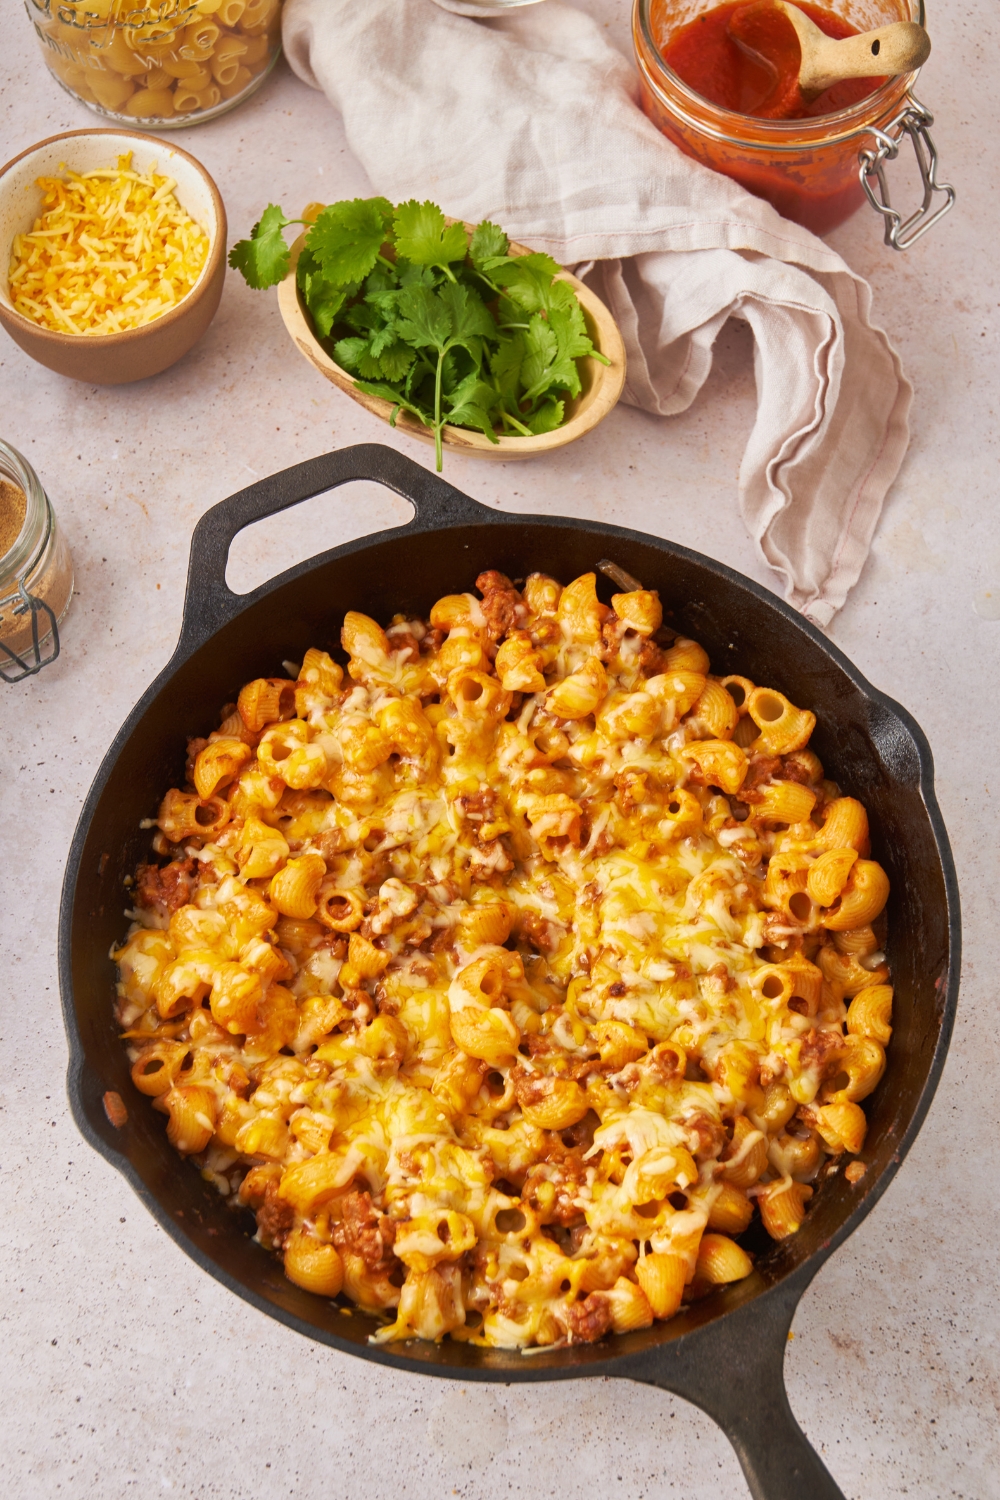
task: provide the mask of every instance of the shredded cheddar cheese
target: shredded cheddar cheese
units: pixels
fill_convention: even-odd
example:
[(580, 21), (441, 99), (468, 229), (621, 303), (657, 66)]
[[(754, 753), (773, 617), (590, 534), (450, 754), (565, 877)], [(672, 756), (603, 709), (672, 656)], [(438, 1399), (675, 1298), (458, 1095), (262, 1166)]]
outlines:
[(29, 232), (13, 237), (9, 278), (13, 308), (40, 325), (58, 332), (86, 335), (113, 334), (145, 325), (175, 307), (193, 288), (206, 264), (210, 239), (174, 197), (175, 180), (152, 169), (146, 176), (131, 169), (131, 152), (118, 158), (117, 166), (37, 180), (44, 193), (44, 211)]

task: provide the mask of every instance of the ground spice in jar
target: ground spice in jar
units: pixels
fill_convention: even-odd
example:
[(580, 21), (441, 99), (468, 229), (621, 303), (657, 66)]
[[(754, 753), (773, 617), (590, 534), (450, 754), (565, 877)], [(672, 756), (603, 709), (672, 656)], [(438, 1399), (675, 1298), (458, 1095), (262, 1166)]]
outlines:
[(15, 544), (23, 526), (27, 506), (26, 495), (21, 487), (0, 475), (0, 558), (4, 557)]

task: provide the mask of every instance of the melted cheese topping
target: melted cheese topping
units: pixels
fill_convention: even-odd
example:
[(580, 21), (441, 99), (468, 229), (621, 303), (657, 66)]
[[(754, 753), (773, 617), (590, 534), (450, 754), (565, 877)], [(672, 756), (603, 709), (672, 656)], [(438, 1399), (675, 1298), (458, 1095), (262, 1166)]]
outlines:
[(519, 1348), (585, 1340), (646, 1325), (753, 1268), (738, 1240), (756, 1210), (775, 1239), (795, 1231), (822, 1163), (861, 1148), (865, 1121), (858, 1104), (880, 1077), (891, 994), (871, 923), (886, 900), (884, 874), (868, 857), (865, 810), (831, 784), (807, 744), (814, 717), (744, 679), (712, 679), (706, 654), (691, 640), (665, 642), (658, 599), (643, 590), (599, 604), (592, 574), (566, 588), (535, 574), (520, 590), (489, 572), (472, 594), (439, 600), (428, 622), (397, 618), (387, 630), (355, 613), (344, 622), (347, 673), (321, 651), (309, 651), (296, 679), (249, 683), (209, 740), (192, 742), (188, 785), (163, 799), (153, 848), (170, 863), (139, 870), (133, 928), (120, 952), (119, 1009), (137, 1084), (169, 1118), (169, 1137), (227, 1197), (256, 1211), (261, 1242), (283, 1254), (288, 1277), (314, 1293), (346, 1296), (386, 1319), (377, 1339), (452, 1337)]
[(175, 307), (194, 287), (208, 259), (209, 238), (178, 202), (174, 194), (175, 180), (152, 171), (144, 176), (132, 170), (130, 153), (119, 157), (117, 167), (37, 180), (44, 193), (44, 210), (30, 231), (13, 237), (9, 275), (10, 298), (15, 309), (41, 326), (60, 332), (87, 335), (112, 334), (144, 325)]

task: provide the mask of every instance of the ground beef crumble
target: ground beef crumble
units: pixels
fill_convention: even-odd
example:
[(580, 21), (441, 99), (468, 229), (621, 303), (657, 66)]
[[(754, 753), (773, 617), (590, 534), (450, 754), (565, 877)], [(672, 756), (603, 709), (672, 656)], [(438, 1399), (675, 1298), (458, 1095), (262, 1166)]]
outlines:
[(278, 1182), (272, 1181), (267, 1184), (265, 1191), (264, 1204), (257, 1210), (256, 1217), (258, 1228), (263, 1238), (274, 1248), (281, 1249), (294, 1222), (294, 1212), (291, 1205), (278, 1198)]
[(565, 1313), (567, 1332), (571, 1342), (596, 1342), (610, 1330), (612, 1319), (612, 1309), (607, 1295), (599, 1291), (590, 1293), (585, 1299), (569, 1307)]
[(374, 1208), (370, 1192), (354, 1190), (341, 1200), (342, 1217), (331, 1225), (332, 1238), (338, 1249), (361, 1256), (369, 1271), (383, 1271), (393, 1268), (398, 1262), (392, 1251), (396, 1228), (392, 1220)]
[(487, 634), (492, 642), (498, 642), (515, 624), (519, 616), (527, 613), (524, 601), (508, 577), (495, 570), (487, 570), (477, 577), (476, 586), (482, 595), (481, 609), (486, 620)]
[(197, 882), (196, 862), (190, 858), (173, 860), (165, 866), (146, 864), (139, 866), (136, 877), (136, 904), (140, 907), (154, 910), (161, 916), (169, 915), (191, 902)]

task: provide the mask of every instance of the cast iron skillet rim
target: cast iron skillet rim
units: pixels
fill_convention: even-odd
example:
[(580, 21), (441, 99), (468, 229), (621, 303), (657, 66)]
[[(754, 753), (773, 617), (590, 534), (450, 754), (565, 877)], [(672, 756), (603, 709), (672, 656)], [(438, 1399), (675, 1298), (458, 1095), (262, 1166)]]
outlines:
[[(358, 469), (316, 493), (365, 477), (395, 490), (414, 505), (414, 519), (399, 527), (348, 542), (297, 564), (248, 594), (235, 596), (236, 607), (208, 633), (191, 630), (194, 551), (200, 533), (205, 536), (218, 513), (258, 488), (254, 485), (209, 510), (196, 527), (180, 638), (174, 653), (123, 723), (103, 760), (82, 809), (69, 852), (60, 901), (59, 940), (60, 995), (69, 1046), (67, 1088), (73, 1118), (87, 1142), (126, 1178), (152, 1216), (186, 1254), (231, 1292), (298, 1333), (344, 1352), (404, 1371), (455, 1379), (511, 1382), (627, 1375), (622, 1365), (642, 1357), (609, 1351), (607, 1358), (576, 1365), (559, 1360), (567, 1349), (523, 1360), (525, 1369), (419, 1363), (403, 1352), (407, 1345), (359, 1345), (305, 1321), (237, 1281), (198, 1248), (182, 1225), (157, 1202), (125, 1156), (91, 1128), (83, 1103), (82, 1077), (86, 1062), (72, 997), (71, 932), (74, 901), (84, 847), (96, 806), (125, 744), (145, 712), (177, 669), (219, 629), (269, 594), (322, 565), (399, 537), (435, 530), (445, 536), (470, 524), (546, 526), (647, 544), (690, 563), (756, 597), (802, 632), (836, 665), (868, 701), (879, 706), (907, 732), (917, 752), (920, 791), (942, 868), (948, 914), (947, 977), (940, 982), (941, 1025), (923, 1088), (893, 1155), (855, 1208), (804, 1263), (752, 1298), (753, 1304), (791, 1298), (793, 1306), (824, 1263), (865, 1218), (888, 1187), (922, 1125), (939, 1082), (953, 1027), (960, 973), (960, 921), (957, 876), (943, 819), (934, 793), (932, 753), (924, 733), (906, 709), (871, 684), (835, 644), (793, 608), (759, 584), (725, 565), (663, 538), (606, 523), (582, 522), (570, 517), (495, 511), (459, 492), (383, 445), (366, 444), (340, 451), (339, 458), (354, 460)], [(463, 512), (451, 524), (435, 525), (433, 516), (421, 520), (419, 504), (397, 482), (393, 469), (433, 483), (441, 494), (448, 490)], [(679, 1348), (729, 1315), (659, 1343), (659, 1349)], [(364, 470), (366, 464), (390, 470), (389, 476)], [(312, 467), (315, 459), (284, 473)]]

